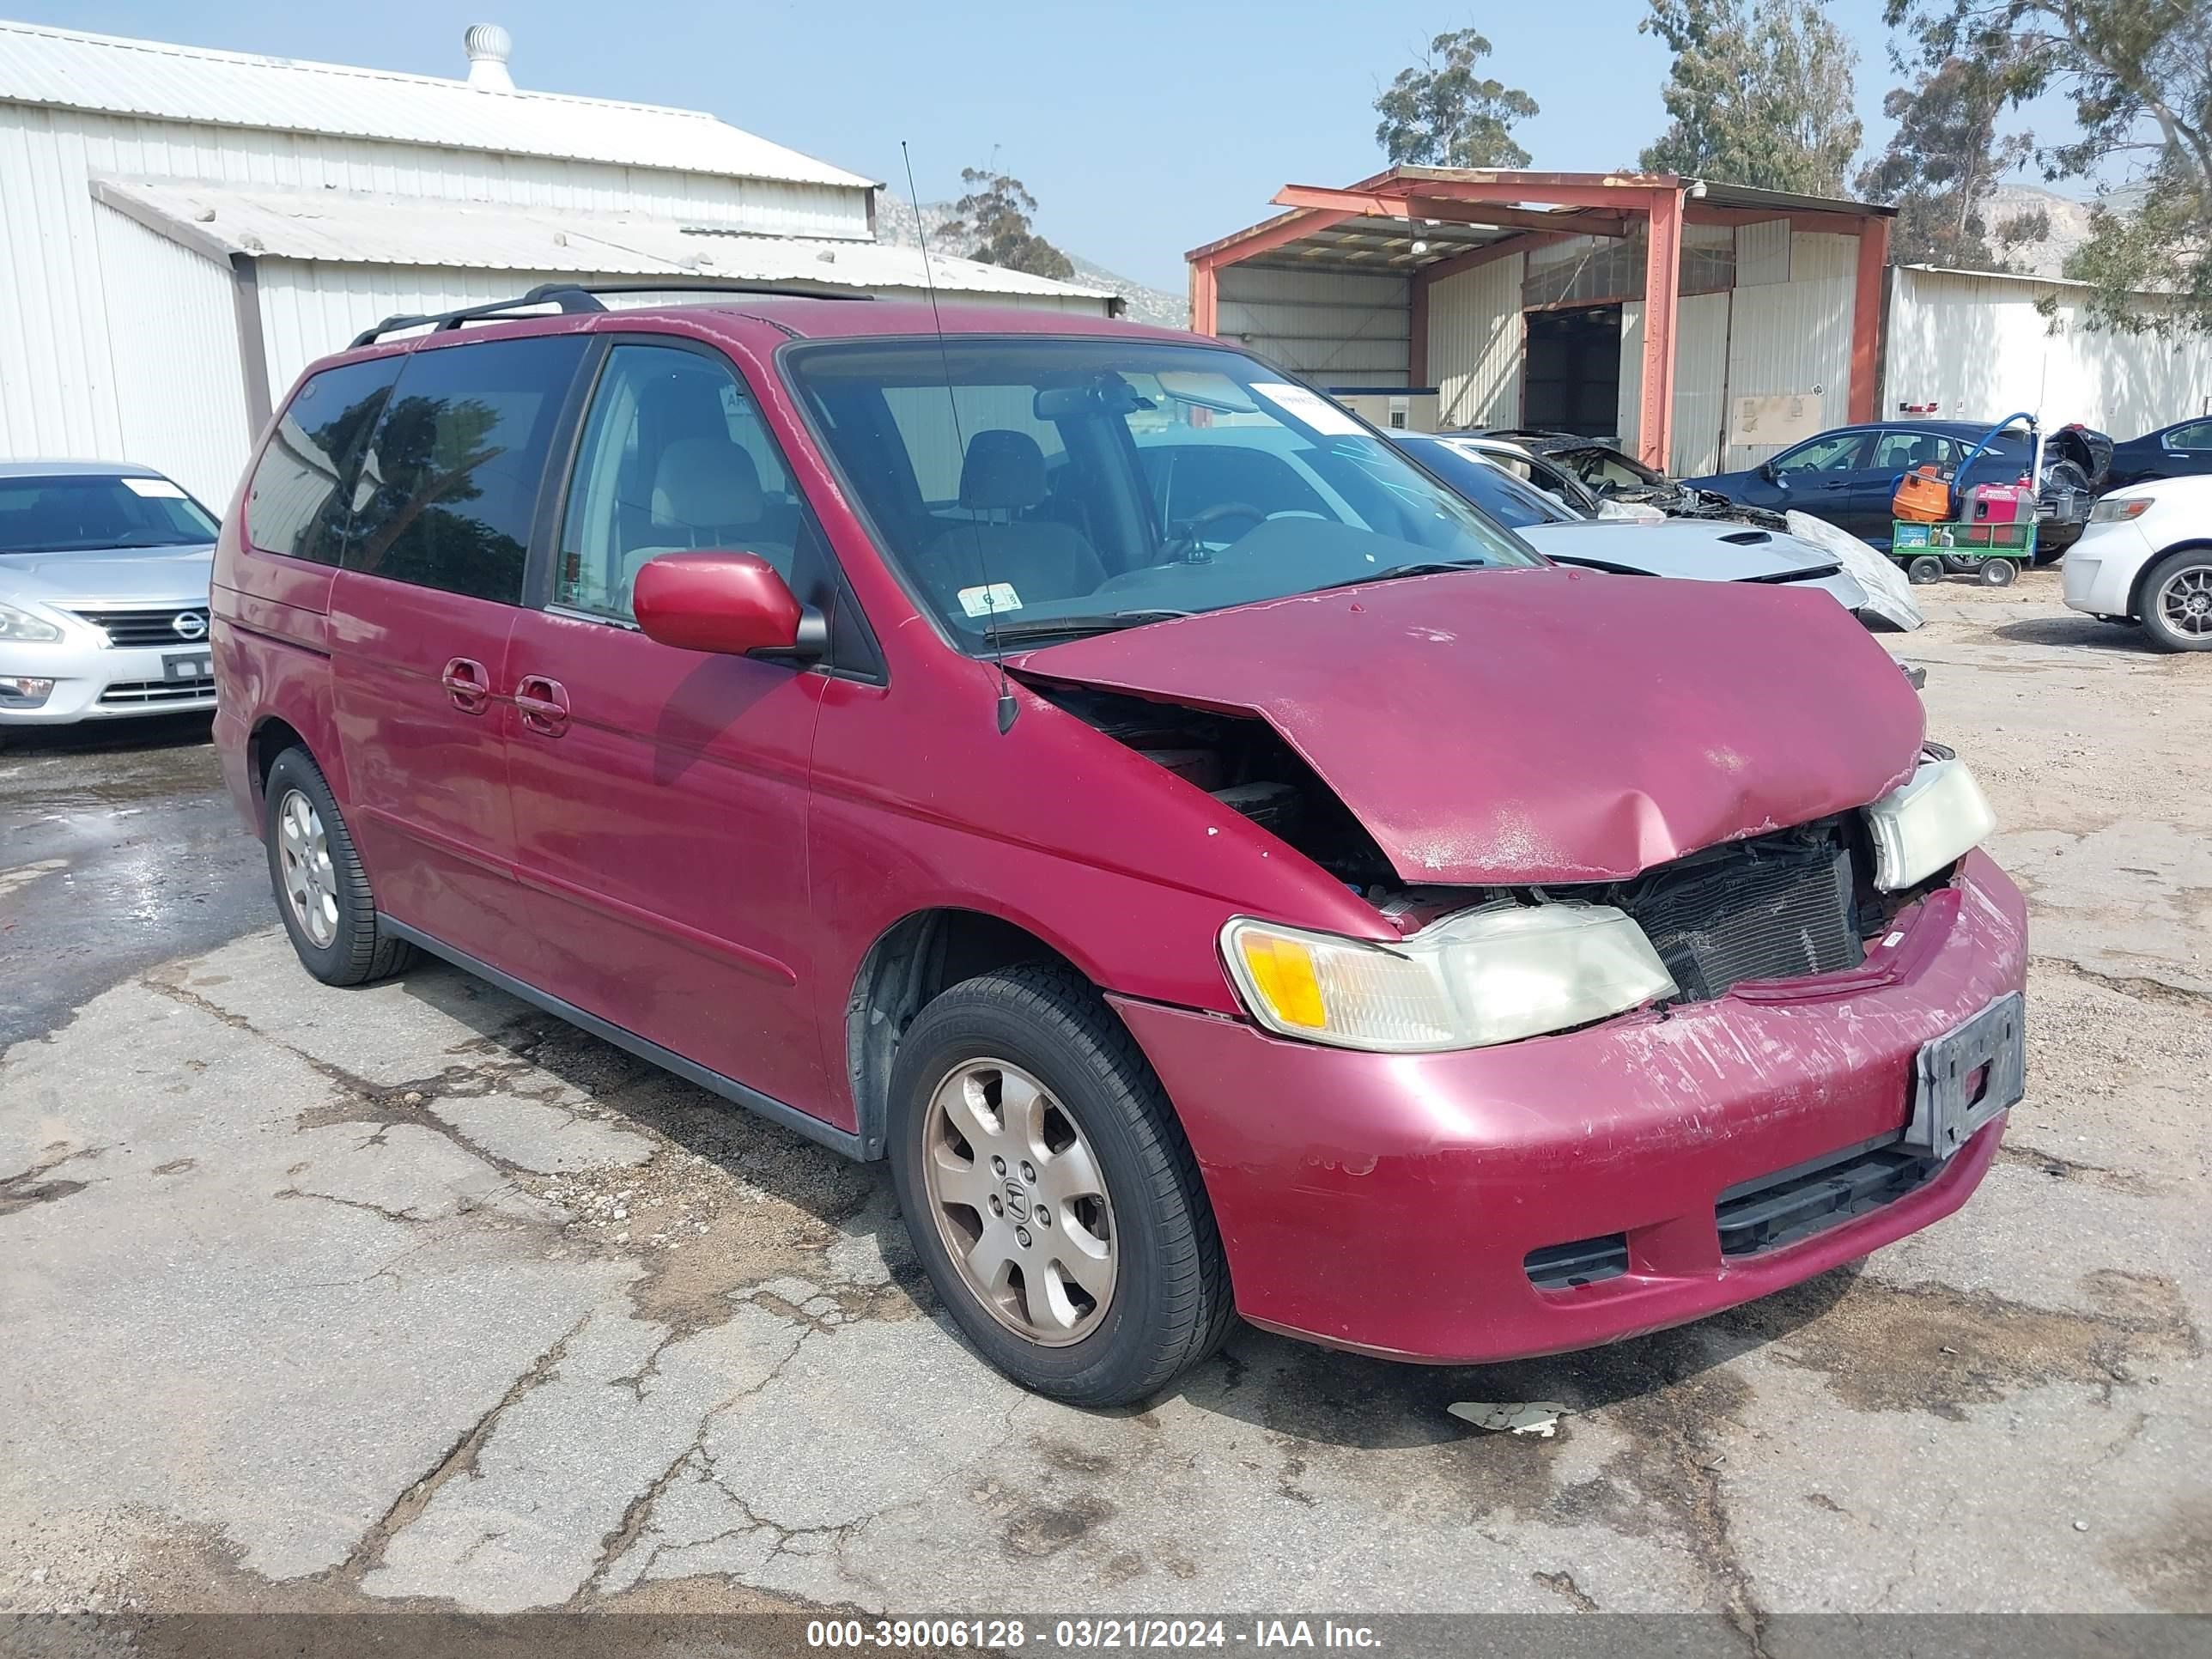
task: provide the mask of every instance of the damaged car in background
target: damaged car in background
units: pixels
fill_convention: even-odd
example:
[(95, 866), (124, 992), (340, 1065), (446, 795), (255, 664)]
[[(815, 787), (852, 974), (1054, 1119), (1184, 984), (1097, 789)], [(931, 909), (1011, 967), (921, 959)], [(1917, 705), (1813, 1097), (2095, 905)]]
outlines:
[(1158, 1394), (1245, 1320), (1318, 1343), (1407, 1360), (1466, 1364), (1576, 1349), (1694, 1319), (1856, 1260), (1960, 1208), (1984, 1177), (2022, 1085), (2024, 903), (1982, 848), (1992, 814), (1966, 763), (1925, 742), (1922, 707), (1889, 657), (1827, 593), (1759, 583), (1646, 582), (1548, 564), (1327, 398), (1212, 340), (1061, 313), (912, 305), (775, 295), (606, 312), (577, 289), (552, 317), (485, 307), (311, 369), (277, 430), (352, 436), (307, 471), (271, 442), (225, 520), (216, 574), (219, 750), (240, 810), (267, 842), (277, 910), (309, 972), (357, 984), (427, 949), (841, 1152), (887, 1160), (913, 1246), (951, 1320), (983, 1356), (1030, 1389), (1097, 1407)]
[(1395, 432), (1390, 440), (1481, 511), (1557, 563), (1623, 574), (1819, 588), (1868, 625), (1910, 631), (1925, 621), (1901, 572), (1862, 544), (1826, 526), (1805, 526), (1822, 541), (1747, 523), (1670, 518), (1662, 514), (1582, 513), (1516, 474), (1511, 447), (1492, 441)]

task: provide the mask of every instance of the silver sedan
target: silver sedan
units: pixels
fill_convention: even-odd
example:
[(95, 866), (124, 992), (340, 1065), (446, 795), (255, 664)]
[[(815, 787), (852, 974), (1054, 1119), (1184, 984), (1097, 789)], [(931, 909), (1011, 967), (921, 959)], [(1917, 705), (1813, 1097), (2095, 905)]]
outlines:
[(71, 461), (0, 463), (0, 735), (13, 726), (211, 710), (216, 702), (210, 646), (209, 602), (216, 522), (183, 488), (151, 469), (131, 465)]

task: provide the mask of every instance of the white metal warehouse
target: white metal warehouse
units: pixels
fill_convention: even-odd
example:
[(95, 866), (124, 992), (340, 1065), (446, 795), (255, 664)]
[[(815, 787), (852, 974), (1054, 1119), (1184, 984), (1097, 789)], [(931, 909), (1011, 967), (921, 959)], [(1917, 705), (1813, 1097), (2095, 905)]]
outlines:
[[(471, 29), (467, 82), (264, 58), (0, 21), (0, 458), (73, 457), (137, 461), (162, 469), (219, 509), (228, 501), (253, 435), (303, 365), (388, 315), (447, 309), (513, 295), (549, 279), (725, 276), (915, 295), (924, 287), (920, 254), (875, 241), (872, 182), (695, 112), (513, 89), (502, 31)], [(1110, 295), (967, 261), (938, 258), (933, 274), (948, 297), (1105, 313), (1119, 304)]]
[(1426, 429), (1531, 426), (1605, 436), (1681, 476), (1747, 466), (1820, 429), (1906, 413), (1993, 422), (2024, 410), (2055, 426), (2077, 421), (2125, 438), (2212, 409), (2212, 340), (2122, 335), (2087, 326), (2079, 284), (1887, 264), (1890, 208), (1661, 175), (1395, 167), (1342, 189), (1288, 185), (1273, 198), (1283, 212), (1190, 252), (1193, 327), (1244, 343), (1362, 406), (1370, 417)]

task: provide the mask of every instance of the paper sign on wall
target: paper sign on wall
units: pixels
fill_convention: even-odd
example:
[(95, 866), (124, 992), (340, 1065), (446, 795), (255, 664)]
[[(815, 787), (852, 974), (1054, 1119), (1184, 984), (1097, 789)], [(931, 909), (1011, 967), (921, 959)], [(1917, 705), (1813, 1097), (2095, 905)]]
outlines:
[(1739, 397), (1734, 400), (1729, 441), (1732, 446), (1788, 446), (1814, 436), (1826, 428), (1820, 396), (1813, 392), (1792, 392), (1774, 395)]

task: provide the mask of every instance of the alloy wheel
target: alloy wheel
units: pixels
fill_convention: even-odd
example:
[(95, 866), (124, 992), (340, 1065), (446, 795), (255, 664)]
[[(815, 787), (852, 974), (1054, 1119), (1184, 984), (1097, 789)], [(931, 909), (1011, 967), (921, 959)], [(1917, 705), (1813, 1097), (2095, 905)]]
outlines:
[(1079, 1341), (1096, 1329), (1112, 1303), (1119, 1260), (1111, 1206), (1096, 1157), (1073, 1114), (1035, 1077), (1006, 1061), (984, 1057), (963, 1063), (944, 1078), (931, 1095), (924, 1126), (921, 1165), (932, 1220), (968, 1289), (1002, 1326), (1040, 1346), (1060, 1346)]
[(2175, 572), (2161, 586), (2154, 600), (2160, 618), (2174, 634), (2188, 639), (2212, 638), (2212, 566), (2187, 566)]
[(285, 896), (295, 919), (312, 944), (319, 949), (329, 947), (337, 937), (339, 917), (336, 880), (325, 828), (313, 801), (301, 790), (290, 789), (281, 799), (276, 813), (280, 866)]

